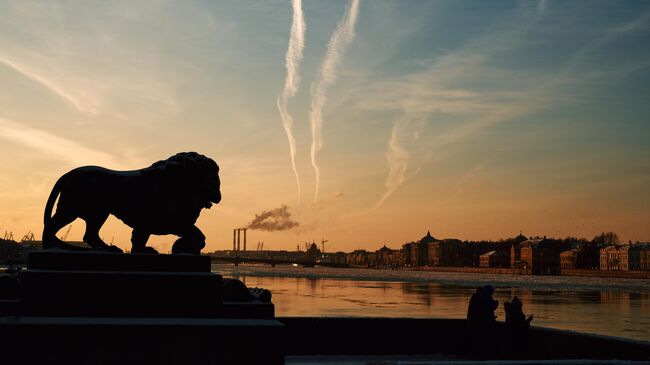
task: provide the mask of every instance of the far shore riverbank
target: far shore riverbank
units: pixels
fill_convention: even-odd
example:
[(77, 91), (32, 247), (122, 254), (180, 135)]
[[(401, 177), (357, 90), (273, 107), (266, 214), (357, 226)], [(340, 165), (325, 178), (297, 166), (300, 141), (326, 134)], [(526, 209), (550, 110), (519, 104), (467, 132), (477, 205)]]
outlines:
[[(357, 270), (369, 270), (373, 272), (433, 272), (450, 273), (473, 274), (503, 275), (520, 276), (532, 276), (530, 270), (521, 268), (494, 268), (472, 267), (425, 267), (411, 268), (409, 267), (396, 269), (392, 268), (370, 268), (363, 266), (352, 266), (345, 268), (336, 268), (333, 270), (342, 270), (346, 269)], [(586, 269), (563, 269), (558, 276), (575, 277), (609, 278), (650, 280), (650, 270), (618, 271), (592, 270)], [(3, 272), (10, 266), (0, 262), (0, 272)], [(260, 267), (265, 267), (261, 264), (239, 264), (243, 266)], [(232, 264), (216, 263), (213, 260), (213, 265), (230, 265)], [(277, 267), (293, 267), (286, 265), (277, 265)], [(17, 267), (23, 267), (25, 264), (18, 264)], [(546, 276), (534, 275), (538, 278)], [(315, 268), (310, 268), (312, 272)]]
[[(599, 270), (577, 269), (561, 270), (560, 276), (596, 277), (613, 278), (646, 279), (650, 279), (650, 271), (646, 270), (626, 271), (609, 271)], [(530, 270), (524, 269), (500, 268), (463, 267), (426, 267), (422, 268), (406, 268), (402, 270), (421, 271), (456, 272), (463, 273), (478, 273), (491, 274), (514, 275), (531, 275)]]
[[(232, 264), (218, 263), (213, 262), (213, 271), (222, 273), (226, 276), (246, 275), (264, 277), (330, 278), (369, 281), (426, 282), (472, 287), (478, 285), (490, 284), (503, 287), (516, 287), (545, 290), (616, 290), (650, 292), (650, 271), (611, 271), (589, 270), (564, 270), (560, 276), (547, 276), (531, 275), (523, 269), (493, 268), (465, 267), (441, 267), (389, 269), (381, 269), (358, 267), (340, 268), (318, 267), (297, 267), (289, 265), (279, 265), (273, 266), (258, 264), (241, 264), (237, 266)], [(7, 271), (7, 265), (0, 265), (0, 273)]]
[(650, 280), (641, 280), (637, 278), (582, 276), (548, 276), (505, 274), (481, 271), (474, 272), (445, 270), (392, 270), (353, 268), (300, 267), (285, 265), (278, 265), (274, 267), (266, 265), (240, 265), (213, 263), (213, 271), (228, 277), (250, 276), (259, 277), (289, 277), (315, 279), (325, 278), (367, 281), (417, 282), (434, 283), (457, 286), (468, 287), (490, 284), (496, 287), (504, 287), (551, 291), (622, 291), (645, 292), (650, 293)]

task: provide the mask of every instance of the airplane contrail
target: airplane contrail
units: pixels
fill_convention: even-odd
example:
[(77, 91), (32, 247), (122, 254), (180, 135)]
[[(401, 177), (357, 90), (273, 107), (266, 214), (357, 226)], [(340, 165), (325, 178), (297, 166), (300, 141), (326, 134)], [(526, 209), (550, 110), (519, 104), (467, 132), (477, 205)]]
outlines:
[(296, 167), (295, 156), (296, 154), (295, 139), (293, 135), (293, 119), (287, 109), (288, 99), (294, 96), (298, 92), (300, 78), (299, 71), (300, 63), (303, 57), (304, 41), (304, 37), (306, 28), (302, 8), (301, 0), (292, 0), (293, 16), (288, 47), (286, 55), (286, 65), (287, 73), (283, 90), (277, 99), (277, 105), (289, 143), (291, 161), (293, 170), (296, 180), (298, 192), (298, 203), (300, 202), (301, 190), (300, 178)]
[(354, 30), (359, 10), (359, 6), (360, 0), (351, 0), (347, 9), (336, 29), (329, 40), (326, 53), (320, 68), (320, 78), (311, 85), (311, 91), (312, 97), (310, 115), (309, 113), (312, 136), (311, 155), (311, 162), (315, 172), (315, 178), (316, 182), (314, 198), (315, 203), (319, 194), (320, 172), (316, 159), (317, 152), (322, 148), (323, 144), (321, 132), (323, 123), (322, 114), (323, 108), (326, 102), (326, 92), (328, 87), (334, 84), (337, 78), (336, 66), (341, 62), (345, 50), (354, 38)]

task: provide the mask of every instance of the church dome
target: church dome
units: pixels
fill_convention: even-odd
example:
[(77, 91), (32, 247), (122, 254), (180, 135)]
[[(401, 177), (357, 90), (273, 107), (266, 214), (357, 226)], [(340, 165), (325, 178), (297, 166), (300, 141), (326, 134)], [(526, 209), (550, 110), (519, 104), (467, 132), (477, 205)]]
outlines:
[(528, 240), (529, 239), (520, 232), (520, 234), (514, 238), (515, 242), (520, 243)]
[(431, 243), (437, 241), (433, 236), (432, 237), (429, 230), (426, 235), (420, 240), (420, 243)]

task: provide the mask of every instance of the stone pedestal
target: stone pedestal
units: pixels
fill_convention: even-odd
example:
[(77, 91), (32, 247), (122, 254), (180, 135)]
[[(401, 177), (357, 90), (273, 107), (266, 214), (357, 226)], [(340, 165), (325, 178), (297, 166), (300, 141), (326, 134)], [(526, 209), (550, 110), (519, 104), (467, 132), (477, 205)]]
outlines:
[(143, 255), (55, 252), (42, 251), (31, 253), (28, 260), (28, 269), (21, 274), (20, 298), (22, 315), (35, 316), (137, 317), (218, 317), (222, 303), (222, 276), (210, 272), (210, 258), (201, 256)]
[(209, 273), (121, 272), (93, 271), (66, 271), (28, 270), (21, 275), (21, 292), (20, 296), (22, 315), (35, 316), (76, 316), (101, 317), (217, 317), (222, 303), (221, 292), (221, 276)]
[(28, 257), (27, 269), (62, 271), (98, 271), (121, 272), (180, 272), (211, 273), (211, 260), (209, 256), (189, 255), (139, 254), (131, 254), (88, 252), (75, 252), (56, 250), (44, 250), (30, 253)]
[(0, 341), (3, 345), (3, 358), (28, 363), (111, 363), (131, 364), (154, 363), (179, 364), (284, 364), (283, 325), (274, 319), (273, 303), (256, 302), (224, 302), (223, 278), (210, 270), (210, 257), (204, 256), (125, 254), (51, 251), (30, 253), (27, 270), (20, 272), (19, 297), (5, 313), (0, 313)]

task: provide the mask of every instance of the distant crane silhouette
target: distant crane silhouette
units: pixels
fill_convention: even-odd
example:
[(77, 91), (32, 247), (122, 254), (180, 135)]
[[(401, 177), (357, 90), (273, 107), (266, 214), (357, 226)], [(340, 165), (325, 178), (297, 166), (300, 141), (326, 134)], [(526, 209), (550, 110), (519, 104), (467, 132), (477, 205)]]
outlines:
[(325, 243), (329, 241), (327, 240), (322, 240), (321, 242), (322, 250), (321, 248), (321, 253), (325, 253)]
[(13, 233), (9, 231), (5, 231), (4, 236), (4, 238), (2, 239), (9, 241), (13, 241)]
[(21, 243), (29, 241), (34, 241), (35, 239), (34, 235), (31, 231), (27, 231), (29, 232), (21, 239)]

